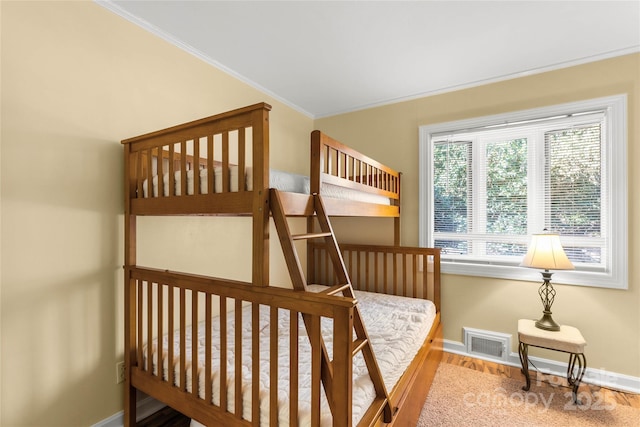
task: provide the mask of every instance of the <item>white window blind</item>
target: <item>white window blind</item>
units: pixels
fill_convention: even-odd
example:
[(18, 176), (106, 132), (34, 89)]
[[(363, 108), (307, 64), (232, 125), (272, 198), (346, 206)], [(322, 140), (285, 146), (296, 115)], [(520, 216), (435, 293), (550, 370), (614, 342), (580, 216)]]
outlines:
[(601, 257), (608, 245), (606, 240), (609, 236), (603, 235), (602, 230), (608, 228), (606, 212), (601, 209), (607, 198), (607, 191), (602, 186), (602, 176), (607, 174), (607, 170), (602, 170), (602, 146), (604, 142), (601, 133), (604, 117), (601, 122), (583, 125), (573, 128), (553, 130), (545, 133), (545, 150), (548, 161), (545, 168), (545, 192), (549, 194), (545, 201), (545, 209), (546, 227), (568, 238), (563, 248), (572, 262), (593, 266), (602, 270), (606, 269), (605, 260)]
[[(421, 245), (442, 248), (443, 271), (501, 277), (519, 277), (522, 273), (515, 270), (526, 252), (530, 235), (547, 230), (560, 234), (565, 251), (576, 267), (577, 273), (572, 279), (583, 281), (590, 275), (588, 284), (626, 288), (626, 265), (614, 259), (613, 253), (626, 258), (626, 215), (612, 214), (622, 208), (626, 209), (626, 184), (624, 195), (610, 184), (626, 180), (626, 172), (616, 169), (625, 164), (623, 155), (627, 143), (613, 138), (624, 133), (610, 131), (620, 113), (613, 111), (610, 104), (573, 106), (549, 111), (538, 110), (510, 119), (503, 116), (474, 123), (460, 123), (438, 132), (433, 126), (421, 128)], [(616, 218), (625, 223), (617, 225)]]

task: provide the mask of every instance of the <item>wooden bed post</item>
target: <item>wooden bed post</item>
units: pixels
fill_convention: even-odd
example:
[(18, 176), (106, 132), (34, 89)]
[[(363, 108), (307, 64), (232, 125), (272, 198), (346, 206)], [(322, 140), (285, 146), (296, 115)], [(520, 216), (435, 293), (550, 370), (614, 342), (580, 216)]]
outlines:
[(263, 172), (258, 174), (254, 174), (253, 209), (252, 219), (253, 223), (252, 262), (252, 285), (257, 286), (269, 286), (269, 216), (270, 212), (269, 203), (269, 112), (271, 106), (264, 104), (253, 113), (253, 154), (254, 170)]
[[(400, 222), (401, 216), (401, 200), (400, 198), (394, 202), (398, 205), (398, 216), (394, 218), (394, 246), (400, 246), (401, 234)], [(399, 173), (398, 178), (398, 187), (397, 191), (399, 197), (400, 196), (401, 186), (401, 181), (402, 173)]]
[(436, 307), (437, 312), (441, 312), (441, 264), (440, 266), (441, 248), (435, 248), (434, 253), (434, 259), (433, 263), (434, 267), (433, 275), (434, 279), (434, 292), (433, 301)]
[(354, 308), (338, 310), (333, 320), (334, 324), (333, 370), (333, 390), (332, 395), (334, 400), (333, 405), (334, 410), (333, 419), (333, 424), (335, 427), (352, 426), (352, 418), (353, 356), (353, 344), (352, 340), (353, 322), (353, 314)]
[[(125, 315), (124, 326), (125, 353), (124, 355), (125, 371), (124, 394), (124, 427), (136, 425), (136, 404), (137, 398), (136, 391), (131, 382), (131, 368), (136, 363), (135, 340), (136, 325), (135, 320), (135, 287), (132, 283), (131, 274), (131, 268), (136, 265), (136, 216), (131, 214), (131, 196), (136, 191), (134, 179), (125, 182), (125, 225), (124, 229), (125, 237), (124, 260), (124, 311)], [(136, 177), (135, 162), (130, 163), (131, 153), (131, 145), (127, 144), (124, 148), (124, 156), (125, 170), (129, 170), (129, 176)]]

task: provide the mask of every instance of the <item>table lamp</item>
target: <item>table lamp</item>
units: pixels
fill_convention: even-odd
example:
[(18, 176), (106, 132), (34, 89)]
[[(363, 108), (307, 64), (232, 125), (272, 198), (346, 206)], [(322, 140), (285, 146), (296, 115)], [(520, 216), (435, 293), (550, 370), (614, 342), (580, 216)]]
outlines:
[(544, 233), (542, 234), (534, 234), (527, 252), (520, 265), (526, 267), (539, 269), (543, 269), (542, 274), (543, 282), (538, 291), (543, 305), (543, 316), (534, 324), (538, 328), (551, 331), (560, 331), (560, 326), (553, 320), (551, 309), (556, 293), (551, 283), (552, 270), (569, 270), (575, 268), (565, 253), (560, 242), (559, 235), (552, 233)]

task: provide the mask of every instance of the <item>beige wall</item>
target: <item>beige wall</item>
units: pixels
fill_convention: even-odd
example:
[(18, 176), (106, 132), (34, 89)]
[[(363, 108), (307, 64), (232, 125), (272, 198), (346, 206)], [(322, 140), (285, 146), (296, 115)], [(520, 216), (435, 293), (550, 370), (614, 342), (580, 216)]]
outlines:
[[(418, 128), (422, 125), (464, 119), (618, 94), (628, 94), (629, 234), (629, 290), (613, 290), (578, 286), (556, 285), (558, 293), (553, 308), (556, 321), (579, 327), (587, 341), (586, 356), (590, 367), (640, 377), (640, 268), (636, 262), (640, 248), (640, 229), (636, 220), (640, 214), (640, 170), (634, 166), (640, 163), (640, 128), (637, 123), (640, 112), (640, 54), (635, 54), (608, 60), (444, 94), (317, 120), (315, 126), (335, 138), (342, 140), (403, 172), (402, 243), (415, 246), (418, 242)], [(513, 334), (515, 352), (517, 343), (517, 319), (540, 317), (541, 305), (537, 292), (538, 283), (444, 275), (442, 297), (445, 339), (461, 342), (463, 326)], [(356, 236), (362, 232), (361, 221), (352, 223), (349, 232)], [(544, 357), (557, 358), (557, 353), (545, 353)]]
[[(272, 166), (306, 174), (309, 133), (315, 122), (174, 47), (91, 2), (0, 2), (2, 53), (1, 76), (1, 249), (0, 313), (1, 317), (1, 426), (72, 426), (93, 424), (122, 410), (122, 387), (115, 384), (115, 363), (122, 359), (122, 156), (121, 139), (203, 116), (262, 101), (272, 103), (271, 128)], [(320, 120), (314, 125), (403, 171), (403, 243), (417, 244), (417, 126), (618, 93), (629, 93), (630, 118), (638, 116), (639, 55)], [(589, 342), (587, 357), (591, 366), (640, 377), (638, 267), (630, 265), (630, 291), (615, 291), (559, 285), (555, 310), (558, 320), (580, 326)], [(140, 263), (206, 273), (247, 276), (246, 239), (235, 238), (249, 233), (242, 219), (215, 220), (171, 218), (167, 224), (150, 218), (140, 222)], [(462, 325), (514, 333), (516, 318), (537, 315), (540, 305), (533, 284), (449, 276), (444, 278), (443, 304), (447, 338), (459, 341)], [(221, 254), (225, 270), (216, 270), (205, 254), (176, 259), (174, 252), (194, 254), (193, 245), (212, 247), (223, 231), (240, 243), (230, 251)], [(637, 215), (640, 201), (637, 170), (630, 169), (630, 219)], [(272, 282), (287, 281), (278, 245), (272, 241)], [(630, 165), (640, 160), (638, 126), (630, 119)], [(639, 227), (630, 224), (630, 259), (634, 259), (640, 244)], [(361, 222), (346, 220), (335, 226), (342, 234)], [(381, 221), (372, 220), (368, 223), (391, 238)], [(377, 241), (376, 234), (367, 230), (365, 240)], [(169, 241), (174, 253), (164, 251)]]
[[(272, 166), (306, 173), (312, 120), (225, 74), (91, 2), (0, 2), (2, 41), (2, 129), (1, 328), (2, 394), (0, 426), (70, 426), (91, 425), (122, 410), (122, 385), (116, 385), (115, 362), (122, 360), (123, 169), (121, 139), (175, 124), (262, 101), (273, 104), (270, 123), (272, 152), (285, 154), (271, 157)], [(198, 242), (213, 239), (220, 228), (243, 228), (236, 220), (212, 230), (197, 220), (175, 220), (170, 223), (180, 227), (181, 233), (159, 236), (174, 240), (144, 237), (154, 221), (143, 222), (140, 239), (146, 263), (163, 264), (165, 256), (158, 248), (170, 243), (183, 253), (194, 253), (184, 235)], [(198, 256), (172, 264), (177, 269), (211, 265), (211, 259)], [(240, 247), (224, 261), (231, 271), (242, 271), (238, 259), (247, 260)], [(276, 277), (287, 277), (276, 269)]]

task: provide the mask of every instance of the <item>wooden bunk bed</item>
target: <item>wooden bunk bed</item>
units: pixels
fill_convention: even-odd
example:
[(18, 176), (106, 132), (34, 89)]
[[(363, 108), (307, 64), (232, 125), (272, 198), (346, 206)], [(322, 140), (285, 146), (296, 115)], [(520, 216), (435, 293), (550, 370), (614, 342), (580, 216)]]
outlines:
[[(442, 328), (440, 322), (440, 255), (437, 249), (399, 247), (400, 174), (315, 130), (311, 136), (311, 167), (307, 183), (274, 183), (277, 173), (269, 169), (269, 105), (262, 103), (124, 140), (125, 162), (125, 425), (136, 424), (136, 389), (146, 393), (205, 425), (257, 426), (262, 425), (362, 426), (415, 424), (442, 354)], [(136, 217), (145, 215), (207, 215), (250, 216), (252, 220), (252, 282), (202, 276), (138, 266), (136, 260)], [(367, 333), (368, 320), (358, 301), (385, 294), (408, 297), (417, 305), (411, 317), (424, 318), (427, 323), (406, 329), (422, 330), (417, 346), (408, 351), (406, 366), (389, 387), (377, 363), (376, 337)], [(337, 244), (328, 216), (390, 217), (394, 219), (394, 246)], [(273, 217), (292, 281), (293, 290), (269, 285), (269, 220)], [(364, 366), (372, 387), (361, 392), (368, 397), (354, 408), (354, 380), (361, 381), (357, 363)], [(286, 218), (292, 216), (307, 217), (307, 234), (291, 235)], [(294, 241), (307, 240), (307, 279)]]

